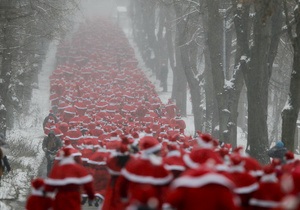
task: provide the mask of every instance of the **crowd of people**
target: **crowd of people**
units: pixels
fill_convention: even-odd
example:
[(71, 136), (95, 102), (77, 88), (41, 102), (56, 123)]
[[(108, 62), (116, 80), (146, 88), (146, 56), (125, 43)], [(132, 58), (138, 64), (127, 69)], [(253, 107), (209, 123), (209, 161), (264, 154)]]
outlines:
[(133, 50), (121, 29), (108, 20), (104, 19), (81, 25), (75, 35), (60, 44), (57, 53), (57, 66), (50, 78), (51, 86), (51, 110), (43, 124), (46, 137), (43, 142), (43, 149), (48, 160), (48, 179), (35, 178), (32, 182), (33, 191), (27, 202), (26, 210), (41, 209), (68, 210), (81, 209), (81, 205), (95, 206), (105, 210), (139, 209), (192, 210), (201, 209), (214, 210), (225, 209), (229, 210), (242, 209), (300, 209), (299, 199), (300, 185), (300, 167), (292, 152), (286, 151), (282, 159), (274, 158), (271, 164), (263, 166), (254, 159), (246, 155), (243, 147), (233, 148), (228, 144), (221, 143), (210, 135), (197, 130), (197, 135), (191, 136), (185, 134), (186, 125), (180, 116), (180, 112), (172, 100), (166, 104), (162, 103), (155, 90), (154, 86), (139, 67)]

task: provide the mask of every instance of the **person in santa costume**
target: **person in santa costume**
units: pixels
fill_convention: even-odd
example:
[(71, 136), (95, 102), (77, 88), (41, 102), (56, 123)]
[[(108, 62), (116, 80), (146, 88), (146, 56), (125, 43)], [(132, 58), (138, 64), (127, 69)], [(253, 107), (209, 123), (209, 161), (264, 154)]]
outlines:
[(222, 209), (231, 210), (237, 210), (239, 209), (235, 202), (236, 199), (233, 191), (234, 187), (234, 183), (224, 175), (215, 172), (208, 168), (204, 166), (196, 169), (191, 169), (185, 172), (178, 178), (174, 180), (171, 184), (170, 188), (163, 205), (163, 210), (170, 210), (174, 209), (179, 210), (197, 210), (201, 209), (206, 210), (218, 210)]
[(133, 209), (146, 208), (161, 209), (162, 204), (162, 200), (165, 194), (167, 187), (171, 181), (173, 177), (171, 173), (164, 167), (161, 157), (158, 155), (161, 148), (160, 144), (156, 138), (149, 136), (145, 136), (140, 139), (139, 146), (141, 153), (140, 157), (132, 157), (121, 171), (120, 192), (123, 200), (128, 200), (128, 208)]
[(280, 203), (283, 197), (284, 197), (284, 193), (282, 190), (277, 177), (276, 174), (275, 167), (272, 165), (268, 165), (264, 167), (263, 172), (264, 170), (264, 175), (260, 178), (259, 185), (259, 189), (255, 192), (250, 200), (250, 204), (253, 208), (251, 209), (262, 210), (271, 210), (280, 207)]
[(37, 179), (32, 180), (31, 184), (32, 188), (31, 191), (31, 195), (28, 197), (25, 208), (27, 210), (50, 210), (52, 207), (52, 198), (46, 193), (44, 189), (45, 185), (44, 179), (40, 178), (35, 178)]
[(244, 166), (244, 162), (241, 156), (237, 154), (233, 154), (230, 158), (230, 162), (231, 162), (229, 169), (229, 174), (231, 179), (235, 184), (236, 187), (234, 189), (235, 194), (239, 196), (240, 200), (241, 201), (240, 206), (242, 210), (247, 210), (252, 209), (252, 208), (249, 203), (249, 202), (253, 195), (258, 189), (259, 188), (259, 184), (257, 183), (257, 179), (248, 172), (246, 170)]
[(222, 158), (216, 151), (215, 153), (216, 145), (216, 141), (212, 136), (208, 134), (204, 134), (198, 131), (197, 130), (198, 135), (196, 139), (197, 144), (195, 145), (194, 146), (191, 152), (192, 153), (188, 153), (184, 154), (183, 159), (187, 167), (192, 168), (197, 168), (203, 165), (207, 165), (207, 164), (211, 165), (215, 165), (222, 164), (223, 162)]
[(130, 158), (130, 145), (132, 141), (126, 137), (122, 137), (122, 140), (117, 150), (111, 154), (107, 161), (107, 167), (108, 171), (110, 174), (110, 179), (108, 184), (107, 184), (104, 203), (103, 202), (102, 210), (119, 210), (124, 208), (124, 204), (121, 202), (120, 191), (120, 182), (121, 170), (123, 169)]
[(55, 191), (56, 195), (53, 204), (53, 210), (81, 210), (81, 185), (87, 194), (89, 199), (92, 200), (94, 199), (93, 178), (82, 165), (77, 164), (74, 159), (71, 155), (71, 148), (64, 148), (62, 151), (62, 158), (60, 162), (55, 166), (53, 168), (49, 176), (45, 181), (47, 191)]

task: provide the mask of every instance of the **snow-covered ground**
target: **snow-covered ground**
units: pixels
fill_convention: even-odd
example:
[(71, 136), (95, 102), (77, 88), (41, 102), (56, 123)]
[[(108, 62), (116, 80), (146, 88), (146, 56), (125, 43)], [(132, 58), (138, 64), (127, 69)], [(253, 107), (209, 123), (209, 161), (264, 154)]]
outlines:
[(53, 42), (49, 47), (49, 49), (41, 71), (39, 75), (38, 89), (34, 89), (31, 102), (29, 113), (19, 116), (18, 122), (13, 130), (8, 132), (7, 137), (7, 141), (10, 146), (8, 157), (12, 166), (12, 172), (3, 177), (2, 184), (0, 188), (0, 210), (15, 210), (23, 209), (25, 204), (30, 187), (30, 180), (38, 175), (38, 171), (43, 160), (44, 154), (40, 147), (44, 134), (42, 126), (43, 119), (48, 115), (49, 109), (49, 93), (50, 95), (49, 86), (49, 76), (54, 68), (55, 62), (56, 44)]

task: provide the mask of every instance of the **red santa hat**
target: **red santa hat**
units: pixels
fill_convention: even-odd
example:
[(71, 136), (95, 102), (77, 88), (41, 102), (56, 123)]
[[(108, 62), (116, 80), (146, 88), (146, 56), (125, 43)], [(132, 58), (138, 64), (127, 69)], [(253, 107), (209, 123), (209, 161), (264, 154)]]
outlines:
[(110, 135), (110, 140), (120, 140), (120, 139), (117, 132), (112, 132)]
[(32, 188), (36, 189), (34, 190), (39, 190), (43, 189), (43, 188), (45, 185), (44, 179), (40, 178), (37, 178), (31, 181), (31, 183)]
[(204, 133), (199, 132), (201, 131), (197, 131), (198, 137), (196, 139), (199, 146), (205, 148), (213, 148), (215, 145), (215, 141), (213, 137), (210, 134)]
[(230, 163), (231, 166), (229, 170), (232, 172), (243, 172), (245, 171), (243, 158), (238, 154), (232, 154), (230, 157), (230, 161), (231, 165)]
[(144, 136), (144, 137), (140, 139), (139, 146), (141, 151), (145, 154), (151, 154), (157, 152), (161, 150), (161, 145), (157, 139), (153, 137), (149, 136)]
[(276, 171), (274, 165), (270, 164), (265, 166), (264, 165), (263, 170), (264, 174), (263, 175), (260, 179), (260, 182), (268, 182), (277, 183), (278, 181), (276, 174)]
[(287, 151), (285, 155), (286, 163), (291, 163), (295, 161), (294, 154), (293, 152), (289, 151), (288, 152)]
[(129, 145), (133, 143), (132, 139), (126, 138), (128, 137), (123, 136), (121, 139), (120, 146), (119, 144), (118, 150), (119, 152), (124, 153), (128, 152), (129, 150)]
[(145, 131), (145, 136), (153, 136), (153, 133), (151, 128), (150, 127), (146, 127), (144, 133)]
[(70, 147), (65, 147), (63, 148), (59, 151), (60, 155), (59, 155), (61, 159), (70, 158), (74, 158), (71, 156), (72, 152), (72, 148)]

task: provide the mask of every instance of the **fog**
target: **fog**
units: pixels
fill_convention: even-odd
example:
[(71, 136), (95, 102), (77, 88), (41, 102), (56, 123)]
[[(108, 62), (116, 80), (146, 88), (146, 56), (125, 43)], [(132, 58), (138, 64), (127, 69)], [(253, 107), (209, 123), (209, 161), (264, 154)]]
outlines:
[(80, 15), (84, 18), (92, 19), (100, 16), (115, 17), (116, 15), (117, 7), (120, 6), (127, 6), (128, 4), (128, 0), (121, 0), (123, 1), (117, 0), (85, 0), (87, 1), (82, 1), (81, 4)]

